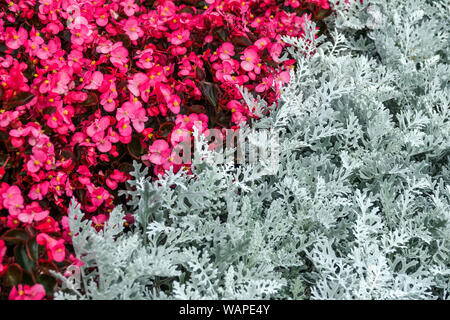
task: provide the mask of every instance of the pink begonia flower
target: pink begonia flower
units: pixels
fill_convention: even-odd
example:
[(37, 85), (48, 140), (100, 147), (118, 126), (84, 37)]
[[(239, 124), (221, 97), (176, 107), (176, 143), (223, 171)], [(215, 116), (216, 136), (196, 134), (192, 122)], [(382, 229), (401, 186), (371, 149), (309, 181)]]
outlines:
[(125, 173), (117, 169), (114, 169), (112, 175), (111, 173), (110, 178), (120, 182), (125, 182), (127, 179), (127, 177)]
[(95, 119), (94, 123), (93, 123), (87, 128), (86, 132), (88, 136), (93, 137), (97, 134), (104, 131), (108, 128), (110, 124), (110, 120), (109, 117), (105, 116), (99, 119)]
[(272, 86), (273, 82), (274, 79), (272, 75), (269, 76), (262, 79), (262, 83), (258, 84), (255, 89), (256, 92), (263, 92), (267, 90)]
[(19, 111), (8, 111), (4, 112), (0, 111), (0, 127), (4, 128), (8, 126), (9, 126), (10, 123), (19, 117)]
[(128, 119), (124, 118), (123, 118), (119, 121), (118, 122), (116, 127), (118, 130), (120, 135), (123, 136), (130, 136), (131, 138), (132, 132), (132, 128)]
[(40, 170), (41, 168), (45, 163), (47, 159), (47, 154), (44, 152), (37, 150), (35, 150), (37, 151), (30, 155), (30, 159), (27, 163), (27, 170), (30, 172), (34, 173)]
[(0, 210), (3, 209), (3, 194), (7, 194), (6, 193), (8, 190), (10, 186), (6, 183), (5, 182), (1, 182), (0, 187)]
[(260, 50), (264, 49), (265, 48), (271, 44), (271, 42), (269, 38), (265, 37), (260, 39), (255, 42), (255, 46)]
[(204, 132), (207, 129), (208, 125), (208, 117), (204, 114), (197, 114), (193, 113), (189, 115), (177, 115), (175, 122), (177, 128), (187, 129), (189, 131), (193, 131), (193, 129), (194, 125), (198, 126), (200, 132)]
[(34, 284), (33, 286), (18, 284), (16, 289), (16, 286), (13, 287), (9, 295), (9, 300), (42, 300), (46, 295), (45, 289), (43, 285), (41, 284)]
[(115, 168), (113, 172), (106, 180), (107, 186), (114, 190), (115, 189), (118, 187), (118, 183), (122, 183), (126, 181), (127, 179), (126, 175), (122, 172), (116, 169)]
[(0, 239), (0, 275), (4, 270), (4, 266), (2, 265), (2, 261), (7, 249), (4, 241)]
[(177, 95), (172, 95), (174, 96), (170, 97), (167, 103), (168, 107), (174, 114), (178, 114), (180, 111), (180, 106), (181, 100), (179, 96)]
[(112, 146), (111, 142), (108, 136), (105, 137), (105, 133), (104, 131), (100, 131), (100, 132), (95, 135), (94, 134), (93, 141), (97, 143), (97, 149), (101, 152), (107, 152), (111, 150)]
[(247, 117), (240, 112), (238, 111), (232, 113), (232, 119), (231, 117), (232, 122), (237, 123), (235, 124), (245, 123), (247, 121)]
[(233, 44), (229, 42), (226, 42), (221, 45), (221, 47), (217, 50), (217, 54), (218, 54), (220, 59), (224, 60), (228, 60), (229, 59), (233, 56), (235, 55), (234, 48)]
[(179, 29), (175, 31), (169, 36), (169, 41), (174, 45), (179, 45), (189, 40), (190, 34), (189, 30), (185, 29)]
[(28, 34), (26, 30), (24, 28), (20, 27), (18, 31), (11, 27), (7, 27), (5, 31), (6, 35), (5, 44), (9, 49), (13, 49), (14, 50), (26, 44), (28, 38)]
[(105, 226), (104, 225), (106, 221), (107, 223), (107, 216), (103, 214), (99, 214), (99, 215), (92, 217), (93, 226), (97, 228)]
[(61, 95), (67, 93), (69, 89), (68, 85), (72, 80), (71, 76), (73, 72), (74, 71), (70, 69), (72, 68), (64, 67), (52, 77), (52, 92)]
[(131, 118), (133, 126), (138, 133), (142, 132), (145, 128), (145, 123), (148, 119), (148, 117), (146, 115), (146, 111), (144, 108), (140, 108), (136, 110), (131, 114)]
[(171, 152), (168, 144), (165, 140), (159, 139), (154, 141), (152, 145), (149, 147), (149, 151), (150, 155), (146, 158), (151, 162), (154, 164), (158, 165), (162, 165), (169, 157)]
[(282, 71), (277, 77), (276, 76), (277, 80), (279, 80), (284, 84), (285, 84), (289, 83), (290, 79), (290, 73), (287, 71)]
[(242, 56), (239, 58), (242, 60), (241, 65), (242, 69), (246, 71), (252, 71), (255, 67), (255, 65), (259, 62), (259, 58), (258, 53), (256, 49), (252, 47), (248, 47), (250, 48), (245, 49)]
[(58, 46), (56, 42), (54, 40), (50, 40), (47, 46), (45, 43), (40, 46), (36, 51), (36, 55), (39, 59), (44, 60), (46, 60), (53, 56), (56, 51), (58, 50)]
[(108, 132), (109, 141), (112, 143), (116, 143), (120, 141), (120, 139), (119, 134), (115, 131), (114, 131), (112, 127), (109, 127)]
[(143, 30), (139, 27), (139, 21), (135, 18), (134, 17), (127, 20), (124, 26), (125, 33), (129, 36), (130, 40), (137, 40), (138, 38), (143, 36), (144, 34)]
[(39, 50), (41, 50), (40, 46), (37, 42), (29, 41), (28, 44), (27, 52), (28, 52), (30, 56), (37, 56)]
[(46, 123), (49, 127), (54, 129), (59, 127), (61, 124), (61, 122), (59, 118), (58, 118), (56, 113), (52, 113), (48, 118)]
[(177, 10), (177, 6), (171, 1), (167, 0), (168, 1), (164, 1), (164, 2), (162, 5), (158, 6), (158, 13), (157, 11), (158, 16), (162, 16), (166, 18), (169, 18), (176, 14)]
[[(316, 4), (320, 7), (324, 9), (328, 9), (330, 8), (328, 0), (308, 0), (311, 2)], [(347, 0), (346, 1), (348, 4)]]
[(274, 61), (274, 62), (279, 63), (279, 57), (281, 53), (282, 49), (282, 45), (278, 43), (274, 43), (270, 48), (269, 51), (270, 56), (271, 56)]
[[(298, 0), (287, 0), (284, 2), (284, 6), (290, 6), (295, 9), (296, 7), (297, 9), (300, 5), (300, 4)], [(311, 0), (313, 1), (315, 0)], [(325, 0), (327, 1), (329, 0)]]
[(247, 118), (246, 114), (249, 114), (248, 110), (238, 101), (236, 100), (232, 100), (228, 102), (227, 107), (232, 113), (232, 122), (239, 124), (242, 122), (246, 122)]
[(38, 202), (34, 201), (31, 204), (27, 205), (23, 211), (18, 215), (18, 219), (22, 222), (26, 224), (30, 224), (34, 221), (40, 221), (44, 219), (49, 215), (49, 211), (47, 210), (43, 210), (40, 206)]
[[(50, 260), (53, 260), (57, 262), (61, 262), (65, 259), (66, 250), (64, 244), (64, 239), (60, 239), (56, 240), (45, 233), (41, 233), (36, 236), (36, 241), (39, 245), (46, 246), (47, 254)], [(49, 223), (53, 223), (53, 218), (48, 217)]]
[(76, 27), (70, 30), (71, 32), (71, 42), (74, 44), (81, 46), (85, 43), (89, 36), (90, 32), (89, 28), (85, 25), (81, 24)]
[(47, 218), (41, 221), (36, 225), (35, 224), (35, 229), (41, 232), (48, 233), (55, 233), (60, 231), (59, 224), (55, 219), (50, 216), (47, 217)]
[(180, 56), (186, 54), (187, 50), (187, 48), (185, 47), (180, 46), (176, 46), (171, 48), (171, 54), (174, 56)]
[(219, 67), (221, 68), (218, 68), (215, 75), (218, 80), (221, 81), (226, 81), (231, 80), (233, 79), (231, 75), (231, 73), (234, 73), (233, 65), (229, 62), (231, 61), (224, 61), (220, 66), (218, 63), (217, 67), (221, 66)]
[(108, 11), (106, 8), (102, 7), (96, 7), (95, 16), (97, 25), (103, 27), (107, 25), (108, 23), (108, 18), (109, 16)]
[(88, 84), (84, 86), (84, 89), (95, 90), (97, 90), (101, 85), (103, 81), (103, 73), (99, 71), (94, 71), (93, 73), (89, 72), (84, 75), (83, 83), (84, 82), (88, 82)]
[(99, 53), (106, 54), (110, 53), (113, 49), (113, 42), (110, 40), (102, 37), (98, 44), (96, 50)]
[(136, 63), (137, 66), (144, 69), (149, 69), (153, 67), (154, 66), (153, 59), (153, 50), (150, 48), (141, 52), (136, 58), (137, 59), (138, 58), (139, 59)]
[(124, 46), (123, 48), (122, 42), (117, 42), (119, 43), (114, 44), (110, 53), (111, 54), (110, 59), (111, 63), (115, 66), (121, 66), (125, 65), (128, 61), (128, 55), (129, 55), (128, 51)]
[(142, 103), (136, 98), (132, 99), (134, 100), (125, 101), (121, 107), (117, 109), (116, 115), (116, 119), (119, 121), (123, 118), (129, 119), (130, 120), (132, 116), (133, 113), (137, 110), (142, 107)]
[(23, 137), (28, 135), (31, 129), (30, 127), (22, 128), (24, 127), (17, 127), (19, 128), (10, 130), (9, 135), (12, 137), (17, 137), (15, 138)]
[(13, 57), (10, 55), (5, 56), (7, 57), (0, 57), (0, 66), (4, 67), (5, 68), (9, 68), (13, 63)]
[(100, 188), (92, 189), (93, 188), (88, 188), (88, 190), (90, 193), (90, 198), (93, 205), (97, 207), (101, 206), (104, 201), (109, 198), (109, 193), (102, 187), (98, 187)]
[(118, 185), (117, 181), (107, 178), (106, 180), (106, 184), (109, 188), (113, 190), (117, 189)]
[(186, 59), (183, 59), (180, 63), (180, 70), (178, 73), (179, 76), (188, 76), (190, 75), (192, 71), (192, 67), (190, 62)]
[(135, 12), (139, 10), (139, 6), (134, 3), (134, 0), (125, 0), (120, 3), (120, 4), (123, 8), (125, 13), (128, 17), (134, 16)]
[(188, 130), (187, 129), (177, 128), (179, 129), (174, 129), (171, 134), (171, 139), (170, 137), (171, 144), (175, 146), (176, 145), (181, 142), (189, 140), (191, 136)]
[(21, 191), (17, 186), (13, 185), (8, 188), (2, 195), (3, 201), (3, 207), (8, 208), (6, 209), (20, 208), (22, 207), (24, 200), (22, 196)]
[(37, 184), (32, 185), (30, 192), (28, 193), (28, 197), (32, 200), (43, 200), (43, 197), (48, 193), (49, 183), (48, 181), (44, 181), (43, 183)]
[(116, 90), (114, 85), (112, 88), (115, 91), (111, 94), (103, 94), (101, 98), (100, 104), (102, 105), (104, 110), (108, 112), (112, 112), (114, 111), (116, 107), (116, 103), (115, 98), (117, 98), (117, 94), (115, 90)]
[(73, 254), (70, 254), (69, 259), (71, 261), (72, 265), (78, 266), (79, 267), (84, 266), (84, 262), (75, 257)]
[(140, 72), (135, 74), (134, 74), (132, 79), (130, 79), (129, 78), (127, 87), (131, 92), (134, 96), (140, 96), (143, 100), (144, 102), (148, 102), (150, 93), (150, 78), (145, 74)]

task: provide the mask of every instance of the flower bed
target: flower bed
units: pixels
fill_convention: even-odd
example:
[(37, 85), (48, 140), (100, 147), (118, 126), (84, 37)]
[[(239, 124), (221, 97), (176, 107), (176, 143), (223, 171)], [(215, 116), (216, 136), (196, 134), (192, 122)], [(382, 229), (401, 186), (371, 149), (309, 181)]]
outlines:
[[(124, 189), (134, 158), (152, 167), (155, 175), (170, 168), (190, 170), (189, 164), (174, 164), (172, 151), (180, 142), (191, 138), (193, 126), (206, 133), (209, 128), (235, 128), (240, 124), (258, 116), (243, 100), (237, 85), (259, 95), (270, 105), (278, 100), (281, 86), (289, 81), (289, 69), (294, 61), (282, 58), (282, 34), (301, 38), (305, 16), (321, 19), (331, 12), (327, 0), (289, 1), (262, 0), (150, 1), (90, 1), (30, 0), (3, 2), (0, 6), (0, 163), (0, 211), (0, 257), (1, 295), (12, 299), (37, 298), (51, 297), (56, 283), (49, 270), (65, 270), (69, 265), (82, 263), (71, 254), (71, 236), (66, 215), (70, 199), (75, 196), (96, 227), (101, 228), (115, 204), (120, 203), (117, 189)], [(130, 215), (123, 224), (133, 223)]]

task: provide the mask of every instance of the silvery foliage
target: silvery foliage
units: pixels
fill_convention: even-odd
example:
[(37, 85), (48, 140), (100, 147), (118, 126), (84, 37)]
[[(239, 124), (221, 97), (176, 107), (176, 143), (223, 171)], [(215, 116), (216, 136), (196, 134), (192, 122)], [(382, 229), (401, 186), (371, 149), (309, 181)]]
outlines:
[(450, 204), (449, 5), (447, 1), (400, 0), (372, 0), (359, 4), (333, 0), (337, 14), (327, 19), (331, 41), (322, 36), (315, 37), (315, 25), (308, 21), (305, 39), (282, 38), (294, 46), (288, 51), (297, 61), (290, 84), (284, 88), (279, 106), (271, 108), (271, 115), (251, 124), (256, 128), (275, 128), (279, 131), (280, 151), (280, 166), (277, 174), (261, 176), (259, 164), (239, 165), (214, 163), (211, 152), (205, 151), (205, 140), (196, 133), (198, 155), (194, 159), (194, 175), (170, 172), (165, 179), (152, 182), (147, 178), (147, 171), (136, 164), (128, 193), (136, 221), (135, 231), (123, 232), (124, 208), (115, 208), (103, 231), (97, 232), (86, 222), (81, 221), (82, 213), (73, 205), (69, 216), (76, 254), (86, 263), (80, 273), (63, 280), (63, 289), (55, 297), (62, 299), (254, 299), (267, 298), (300, 299), (448, 299), (450, 287)]

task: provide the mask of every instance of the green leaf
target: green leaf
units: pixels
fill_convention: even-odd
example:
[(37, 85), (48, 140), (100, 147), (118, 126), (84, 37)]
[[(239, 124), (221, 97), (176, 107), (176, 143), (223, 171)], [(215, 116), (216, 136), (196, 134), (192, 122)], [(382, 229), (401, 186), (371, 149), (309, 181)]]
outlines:
[(214, 30), (214, 31), (218, 37), (219, 36), (223, 41), (227, 41), (228, 35), (225, 29), (226, 28), (220, 27), (215, 29)]
[(15, 107), (23, 105), (29, 102), (35, 97), (34, 94), (33, 94), (29, 92), (19, 92), (8, 101), (8, 104), (13, 107)]
[(167, 121), (169, 122), (166, 122), (162, 123), (158, 131), (159, 135), (163, 137), (167, 137), (172, 130), (175, 125), (173, 122)]
[(89, 91), (88, 95), (86, 99), (81, 105), (86, 107), (97, 106), (99, 101), (97, 94), (96, 95), (93, 91)]
[(44, 287), (47, 295), (51, 296), (54, 294), (54, 290), (57, 283), (56, 279), (51, 276), (47, 274), (43, 274), (39, 276), (38, 277), (38, 283), (42, 284)]
[(26, 243), (26, 249), (28, 257), (33, 261), (36, 262), (38, 261), (39, 247), (39, 246), (35, 239), (29, 239)]
[(217, 85), (214, 84), (209, 82), (203, 81), (204, 82), (200, 82), (200, 88), (202, 92), (204, 95), (214, 108), (216, 108), (218, 104), (217, 98), (218, 90)]
[(21, 267), (17, 264), (16, 263), (9, 265), (6, 272), (6, 279), (9, 286), (15, 286), (21, 283), (22, 281), (23, 275), (23, 271)]
[(233, 45), (235, 45), (237, 47), (247, 47), (252, 45), (253, 44), (248, 38), (243, 36), (238, 36), (240, 37), (234, 37), (232, 40)]
[(12, 229), (7, 231), (2, 235), (1, 239), (8, 242), (15, 243), (20, 243), (25, 242), (29, 239), (29, 235), (25, 230), (20, 228), (15, 228), (17, 229)]
[(139, 138), (138, 138), (135, 136), (134, 135), (131, 141), (127, 146), (128, 151), (131, 156), (137, 160), (140, 160), (141, 156), (144, 154), (144, 150), (140, 142)]
[(16, 260), (20, 266), (24, 269), (28, 271), (32, 271), (36, 267), (34, 262), (33, 261), (28, 255), (25, 244), (19, 244), (14, 248), (15, 256)]

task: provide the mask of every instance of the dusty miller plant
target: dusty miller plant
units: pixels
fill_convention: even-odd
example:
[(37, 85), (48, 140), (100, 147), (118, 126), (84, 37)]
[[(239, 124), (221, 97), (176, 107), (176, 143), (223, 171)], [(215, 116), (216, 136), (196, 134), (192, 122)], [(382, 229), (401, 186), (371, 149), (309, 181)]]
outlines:
[(256, 128), (272, 128), (278, 131), (280, 144), (279, 169), (276, 174), (260, 175), (261, 164), (234, 165), (213, 163), (211, 152), (204, 151), (205, 141), (196, 134), (198, 156), (194, 158), (194, 175), (169, 172), (164, 179), (152, 182), (147, 177), (147, 170), (136, 164), (128, 194), (136, 220), (135, 228), (125, 233), (123, 225), (124, 208), (116, 208), (102, 231), (98, 232), (86, 221), (74, 201), (69, 215), (75, 253), (86, 265), (69, 278), (61, 277), (63, 285), (55, 298), (64, 299), (444, 299), (449, 299), (450, 261), (450, 204), (449, 11), (448, 1), (405, 0), (401, 1), (379, 0), (348, 3), (332, 0), (336, 12), (327, 22), (331, 34), (317, 37), (313, 23), (307, 22), (305, 39), (282, 38), (293, 46), (288, 51), (297, 61), (290, 84), (285, 87), (278, 108), (272, 107), (270, 115), (252, 124)]

